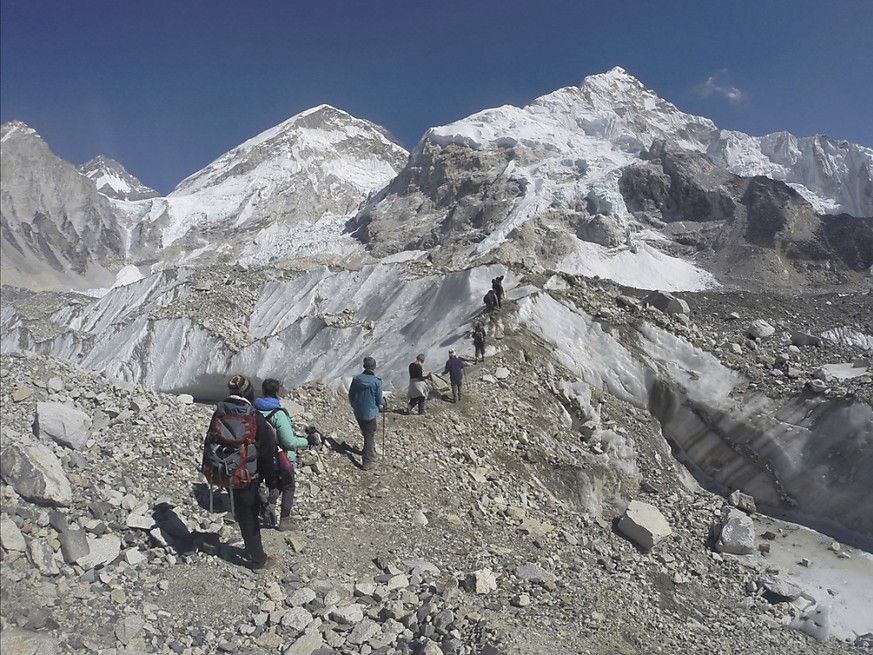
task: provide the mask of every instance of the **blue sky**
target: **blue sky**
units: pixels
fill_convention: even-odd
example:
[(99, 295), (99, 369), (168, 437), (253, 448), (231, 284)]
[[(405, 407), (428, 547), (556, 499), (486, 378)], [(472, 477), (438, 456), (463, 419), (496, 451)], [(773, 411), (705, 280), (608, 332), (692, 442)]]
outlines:
[(873, 0), (606, 1), (498, 0), (329, 0), (309, 1), (151, 0), (140, 2), (97, 0), (0, 0), (0, 121), (21, 120), (35, 129), (57, 155), (78, 165), (101, 153), (117, 160), (144, 183), (163, 193), (239, 143), (309, 107), (326, 103), (385, 126), (410, 150), (429, 127), (455, 121), (485, 108), (506, 104), (523, 105), (539, 96), (619, 65), (685, 112), (707, 116), (720, 127), (758, 135), (785, 129), (801, 137), (819, 133), (873, 147)]

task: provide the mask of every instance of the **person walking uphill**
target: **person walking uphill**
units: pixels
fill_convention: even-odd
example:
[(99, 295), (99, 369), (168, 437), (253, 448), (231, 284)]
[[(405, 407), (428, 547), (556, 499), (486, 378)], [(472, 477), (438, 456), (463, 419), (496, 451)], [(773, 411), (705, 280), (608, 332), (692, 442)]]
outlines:
[(408, 408), (409, 413), (417, 406), (419, 415), (425, 415), (425, 405), (428, 392), (427, 380), (431, 379), (431, 375), (424, 376), (422, 364), (425, 362), (425, 354), (418, 354), (414, 362), (409, 365), (409, 378), (410, 378), (407, 396), (409, 401)]
[[(260, 480), (264, 480), (270, 489), (278, 486), (275, 464), (277, 449), (273, 432), (263, 415), (256, 411), (253, 405), (255, 399), (252, 385), (244, 375), (236, 374), (228, 381), (227, 386), (232, 395), (218, 403), (212, 417), (204, 446), (203, 472), (212, 483), (223, 474), (232, 473), (226, 481), (231, 490), (234, 511), (245, 546), (245, 551), (253, 569), (270, 568), (276, 560), (265, 553), (262, 542), (259, 517), (260, 504), (259, 489)], [(216, 459), (221, 460), (216, 467)]]
[(492, 288), (497, 298), (497, 307), (498, 309), (502, 307), (504, 297), (504, 293), (503, 282), (504, 276), (502, 275), (497, 277), (492, 280)]
[(376, 362), (374, 358), (368, 356), (364, 358), (363, 363), (364, 371), (353, 378), (349, 388), (348, 396), (364, 440), (362, 459), (362, 470), (370, 470), (375, 464), (376, 459), (375, 442), (375, 435), (377, 427), (377, 418), (380, 412), (385, 410), (385, 401), (383, 397), (382, 380), (375, 375)]
[(287, 410), (282, 406), (278, 397), (281, 386), (280, 380), (269, 378), (262, 381), (262, 397), (256, 399), (254, 406), (269, 422), (274, 428), (279, 450), (276, 469), (278, 486), (271, 490), (271, 497), (275, 497), (281, 490), (280, 519), (277, 529), (282, 532), (294, 529), (290, 514), (294, 503), (296, 487), (296, 449), (310, 445), (309, 439), (297, 437), (294, 433)]
[(460, 358), (456, 356), (454, 349), (449, 349), (449, 358), (446, 363), (443, 374), (449, 373), (452, 392), (453, 402), (458, 402), (461, 398), (464, 362)]
[(478, 362), (480, 358), (484, 363), (485, 353), (486, 333), (483, 325), (481, 319), (477, 319), (472, 334), (475, 350), (474, 362)]

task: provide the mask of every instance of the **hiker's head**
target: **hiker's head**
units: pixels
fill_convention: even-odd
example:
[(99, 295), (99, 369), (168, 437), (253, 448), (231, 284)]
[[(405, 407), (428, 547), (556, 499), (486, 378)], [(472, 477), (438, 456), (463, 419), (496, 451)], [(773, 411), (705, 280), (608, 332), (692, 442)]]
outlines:
[(282, 385), (281, 381), (267, 377), (262, 384), (262, 393), (264, 397), (277, 398), (281, 389)]
[(454, 349), (450, 349), (448, 352), (448, 353), (450, 357), (454, 357), (455, 355), (455, 351)]
[(368, 356), (363, 359), (363, 366), (365, 370), (371, 371), (375, 371), (376, 365), (376, 360), (372, 357)]
[(421, 353), (417, 355), (416, 358), (419, 362), (424, 363), (425, 361), (425, 355)]
[(250, 381), (244, 376), (240, 374), (236, 374), (229, 380), (227, 384), (229, 391), (233, 394), (244, 398), (254, 403), (254, 390)]

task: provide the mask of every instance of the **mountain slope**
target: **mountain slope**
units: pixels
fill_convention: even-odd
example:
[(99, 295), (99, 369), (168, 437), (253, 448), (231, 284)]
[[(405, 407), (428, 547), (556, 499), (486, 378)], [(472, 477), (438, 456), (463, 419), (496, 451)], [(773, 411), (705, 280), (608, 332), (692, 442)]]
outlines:
[(322, 252), (343, 254), (357, 248), (353, 241), (341, 235), (344, 218), (357, 210), (363, 200), (397, 174), (409, 154), (389, 137), (382, 128), (324, 104), (297, 115), (241, 144), (182, 182), (169, 196), (128, 208), (142, 217), (143, 231), (159, 236), (167, 260), (176, 261), (208, 243), (209, 251), (202, 253), (202, 261), (219, 258), (257, 262)]
[(140, 200), (160, 196), (158, 192), (144, 185), (134, 176), (129, 173), (120, 163), (107, 157), (101, 155), (84, 164), (77, 167), (79, 172), (93, 181), (99, 192), (108, 197), (118, 200)]
[(34, 130), (19, 121), (2, 125), (0, 129), (2, 160), (0, 167), (0, 223), (2, 227), (2, 262), (3, 284), (61, 289), (109, 286), (131, 250), (131, 221), (120, 220), (108, 199), (99, 193), (91, 181), (79, 173), (73, 165), (55, 156)]
[[(669, 278), (654, 276), (651, 283), (658, 288), (704, 288), (713, 284), (712, 274), (733, 281), (723, 267), (707, 272), (695, 252), (682, 253), (678, 241), (661, 232), (663, 218), (654, 198), (636, 197), (633, 211), (628, 207), (622, 182), (628, 169), (645, 161), (658, 163), (658, 151), (682, 152), (710, 163), (681, 171), (681, 186), (700, 189), (692, 195), (706, 195), (712, 171), (730, 182), (721, 192), (724, 201), (742, 211), (756, 202), (744, 178), (770, 176), (776, 186), (789, 184), (798, 194), (792, 206), (806, 216), (837, 209), (861, 216), (873, 216), (873, 150), (821, 137), (805, 139), (775, 135), (758, 139), (720, 130), (709, 120), (683, 113), (619, 68), (601, 75), (588, 76), (581, 86), (560, 89), (521, 108), (508, 106), (486, 110), (450, 125), (430, 129), (415, 149), (406, 168), (351, 221), (348, 228), (378, 256), (400, 251), (441, 247), (433, 256), (452, 267), (487, 255), (577, 273), (603, 275), (624, 282), (620, 272), (634, 265), (668, 269), (685, 267), (678, 287), (671, 287)], [(671, 220), (709, 221), (728, 220), (723, 211), (701, 216), (680, 194)], [(794, 265), (780, 252), (760, 247), (752, 255), (763, 260), (762, 268), (784, 269)], [(817, 244), (817, 259), (834, 260), (826, 265), (841, 270), (851, 267), (827, 241)], [(592, 244), (615, 263), (601, 271), (588, 268)], [(737, 250), (726, 257), (738, 261), (753, 243), (741, 240), (728, 244), (724, 237), (721, 246)], [(796, 284), (798, 276), (790, 275), (764, 283)], [(858, 224), (862, 238), (871, 233), (870, 221)], [(861, 262), (854, 272), (865, 272), (871, 263)]]

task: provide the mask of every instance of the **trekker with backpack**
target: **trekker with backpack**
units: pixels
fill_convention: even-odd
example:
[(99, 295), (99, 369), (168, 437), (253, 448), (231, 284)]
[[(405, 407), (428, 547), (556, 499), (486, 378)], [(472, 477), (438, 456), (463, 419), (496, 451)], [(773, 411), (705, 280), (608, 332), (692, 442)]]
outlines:
[(295, 498), (296, 484), (296, 449), (310, 445), (310, 441), (305, 438), (297, 437), (294, 433), (288, 412), (281, 404), (278, 396), (281, 388), (281, 381), (269, 378), (262, 382), (262, 397), (255, 399), (255, 407), (267, 420), (275, 431), (278, 449), (276, 466), (278, 482), (278, 486), (270, 491), (270, 501), (275, 502), (281, 490), (280, 519), (277, 527), (278, 531), (290, 531), (294, 527), (290, 515)]
[(454, 349), (449, 349), (449, 358), (446, 363), (443, 374), (449, 373), (453, 402), (458, 402), (461, 398), (461, 392), (463, 377), (463, 369), (465, 365), (462, 359), (456, 356)]
[(409, 400), (408, 409), (408, 413), (411, 413), (413, 408), (417, 407), (418, 415), (424, 415), (426, 399), (428, 392), (427, 380), (432, 379), (430, 374), (424, 376), (422, 364), (425, 362), (425, 354), (418, 354), (414, 362), (409, 365), (409, 383), (407, 395)]
[(364, 442), (362, 454), (362, 469), (366, 471), (372, 469), (377, 458), (375, 447), (375, 434), (377, 427), (377, 418), (380, 412), (384, 411), (386, 403), (383, 397), (382, 380), (375, 375), (376, 362), (373, 357), (368, 356), (363, 359), (364, 371), (353, 378), (349, 388), (348, 397), (356, 419), (360, 427)]
[(504, 292), (503, 283), (504, 276), (502, 275), (497, 277), (492, 280), (492, 288), (497, 298), (497, 309), (501, 308), (504, 296)]
[(275, 465), (277, 454), (276, 441), (268, 422), (254, 407), (254, 391), (250, 382), (244, 375), (236, 374), (227, 382), (231, 395), (216, 406), (204, 444), (202, 471), (211, 485), (216, 484), (229, 488), (233, 510), (245, 545), (245, 551), (253, 569), (263, 569), (273, 566), (276, 560), (264, 552), (260, 529), (259, 513), (260, 509), (259, 484), (262, 478), (270, 489), (278, 486)]
[(473, 341), (475, 349), (474, 362), (478, 362), (480, 357), (484, 363), (485, 353), (485, 349), (486, 333), (481, 318), (476, 320), (472, 334)]
[(499, 300), (496, 293), (493, 288), (489, 289), (483, 299), (484, 302), (488, 311), (492, 312), (499, 307)]

